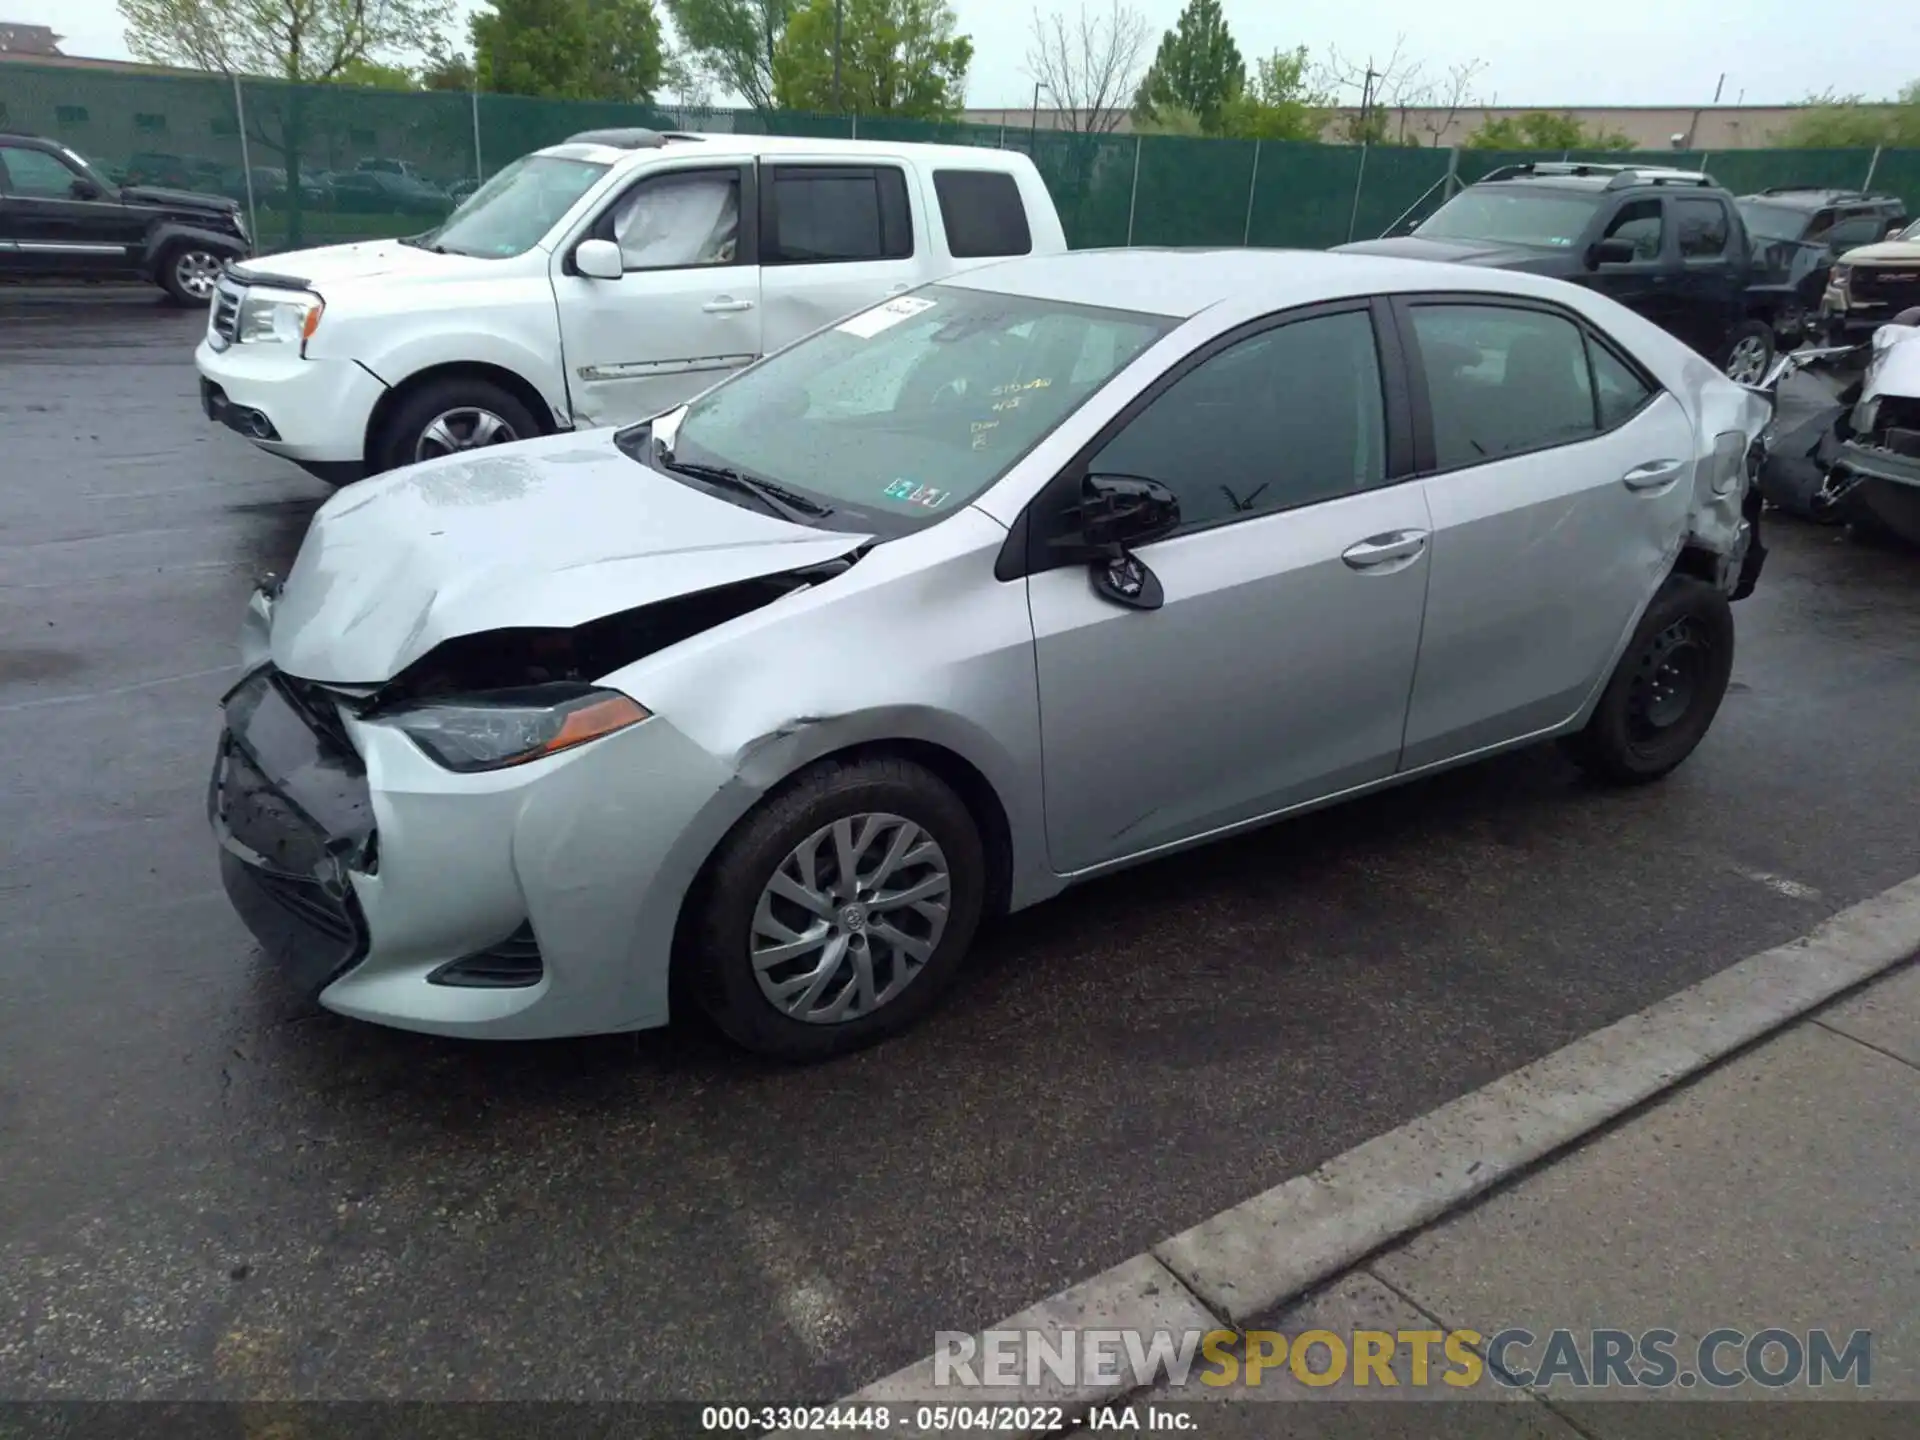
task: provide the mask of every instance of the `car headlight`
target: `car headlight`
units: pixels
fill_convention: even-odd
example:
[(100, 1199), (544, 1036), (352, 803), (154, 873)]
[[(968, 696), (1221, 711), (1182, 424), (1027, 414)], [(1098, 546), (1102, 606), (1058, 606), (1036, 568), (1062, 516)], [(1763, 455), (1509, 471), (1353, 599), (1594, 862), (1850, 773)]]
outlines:
[(248, 289), (241, 302), (236, 335), (238, 343), (270, 343), (299, 344), (304, 355), (306, 341), (313, 335), (324, 312), (324, 303), (319, 296), (306, 292), (260, 287)]
[(434, 701), (378, 718), (403, 732), (432, 759), (446, 769), (466, 773), (508, 768), (582, 745), (650, 718), (650, 712), (620, 692), (576, 684), (551, 684)]
[(1832, 288), (1842, 291), (1846, 289), (1852, 266), (1841, 264), (1836, 264), (1831, 268), (1829, 284)]

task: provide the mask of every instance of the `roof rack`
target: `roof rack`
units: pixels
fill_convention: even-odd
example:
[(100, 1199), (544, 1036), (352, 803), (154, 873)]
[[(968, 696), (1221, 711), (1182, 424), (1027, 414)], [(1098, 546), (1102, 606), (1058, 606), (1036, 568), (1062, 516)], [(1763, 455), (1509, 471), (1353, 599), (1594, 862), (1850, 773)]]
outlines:
[(1640, 185), (1686, 185), (1696, 187), (1711, 187), (1715, 182), (1704, 172), (1643, 165), (1585, 162), (1526, 162), (1496, 168), (1476, 183), (1526, 176), (1541, 177), (1609, 177), (1608, 190)]
[(659, 148), (671, 141), (684, 141), (701, 139), (700, 135), (684, 132), (660, 132), (641, 127), (599, 129), (580, 132), (568, 137), (564, 144), (593, 144), (622, 149), (644, 149)]

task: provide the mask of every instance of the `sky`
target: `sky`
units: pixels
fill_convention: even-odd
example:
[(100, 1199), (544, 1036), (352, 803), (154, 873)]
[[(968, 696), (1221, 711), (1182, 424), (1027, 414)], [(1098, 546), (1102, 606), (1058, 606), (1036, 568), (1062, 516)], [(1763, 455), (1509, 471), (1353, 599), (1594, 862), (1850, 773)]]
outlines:
[[(1283, 6), (1271, 0), (1222, 0), (1227, 18), (1245, 57), (1306, 44), (1317, 58), (1334, 48), (1351, 58), (1385, 57), (1402, 37), (1402, 56), (1419, 59), (1435, 77), (1456, 63), (1484, 62), (1474, 86), (1476, 102), (1534, 106), (1709, 104), (1724, 72), (1723, 103), (1784, 104), (1827, 89), (1888, 97), (1920, 73), (1920, 46), (1889, 18), (1899, 7), (1884, 0), (1839, 0), (1813, 7), (1800, 0), (1614, 0), (1604, 5), (1543, 4), (1536, 0), (1350, 0), (1312, 6)], [(975, 107), (1019, 107), (1031, 103), (1034, 88), (1025, 59), (1036, 0), (952, 0), (961, 30), (976, 44), (966, 103)], [(63, 36), (66, 54), (128, 57), (114, 0), (0, 0), (0, 20), (50, 25)], [(1184, 0), (1130, 0), (1157, 34), (1172, 24)], [(1079, 0), (1038, 0), (1040, 9), (1077, 12)]]

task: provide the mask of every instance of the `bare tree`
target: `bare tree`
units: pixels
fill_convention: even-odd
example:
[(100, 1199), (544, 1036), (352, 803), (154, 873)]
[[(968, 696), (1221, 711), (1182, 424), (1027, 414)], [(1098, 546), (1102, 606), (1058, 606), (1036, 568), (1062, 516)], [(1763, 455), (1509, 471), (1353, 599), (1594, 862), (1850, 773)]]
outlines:
[(1028, 71), (1052, 98), (1060, 113), (1059, 128), (1092, 135), (1112, 133), (1129, 113), (1150, 34), (1146, 18), (1119, 0), (1111, 0), (1103, 13), (1083, 3), (1076, 19), (1058, 11), (1044, 16), (1036, 11), (1031, 22), (1032, 38), (1027, 57)]
[(1487, 66), (1481, 59), (1472, 59), (1449, 66), (1445, 78), (1429, 87), (1428, 94), (1420, 103), (1426, 112), (1417, 127), (1428, 136), (1431, 147), (1438, 148), (1462, 110), (1475, 108), (1478, 104), (1473, 93), (1474, 81)]
[(1336, 117), (1335, 128), (1340, 139), (1358, 142), (1407, 144), (1411, 126), (1411, 110), (1426, 104), (1434, 88), (1425, 75), (1423, 63), (1405, 56), (1406, 36), (1397, 35), (1392, 50), (1383, 60), (1371, 55), (1364, 60), (1349, 59), (1336, 48), (1331, 50), (1317, 82), (1320, 88), (1338, 97), (1342, 104), (1357, 103), (1358, 111)]

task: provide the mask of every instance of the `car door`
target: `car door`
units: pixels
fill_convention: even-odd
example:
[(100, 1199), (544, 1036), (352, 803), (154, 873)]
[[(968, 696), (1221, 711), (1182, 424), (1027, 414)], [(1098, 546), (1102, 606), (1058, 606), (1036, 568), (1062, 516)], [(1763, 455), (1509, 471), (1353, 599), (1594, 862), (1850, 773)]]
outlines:
[(578, 425), (605, 425), (646, 418), (684, 402), (763, 353), (752, 165), (733, 163), (682, 166), (650, 171), (613, 197), (583, 237), (611, 240), (621, 248), (624, 272), (619, 281), (584, 277), (572, 262), (572, 245), (555, 254), (553, 278), (571, 407)]
[[(1130, 405), (1029, 509), (1029, 596), (1041, 706), (1046, 827), (1052, 866), (1068, 874), (1216, 831), (1392, 774), (1399, 754), (1424, 605), (1429, 517), (1418, 483), (1395, 483), (1411, 469), (1398, 366), (1380, 359), (1395, 354), (1386, 312), (1361, 301), (1287, 316), (1210, 344)], [(1094, 592), (1086, 565), (1050, 564), (1046, 558), (1088, 473), (1157, 479), (1180, 499), (1181, 530), (1136, 552), (1165, 590), (1158, 610), (1123, 609)]]
[(918, 284), (928, 246), (924, 212), (910, 200), (906, 169), (897, 163), (780, 162), (760, 165), (761, 292), (764, 309), (764, 344), (769, 351)]
[(1619, 348), (1566, 311), (1533, 302), (1485, 297), (1415, 297), (1395, 302), (1412, 355), (1413, 392), (1423, 491), (1432, 516), (1431, 564), (1422, 643), (1407, 722), (1403, 769), (1414, 769), (1541, 732), (1570, 719), (1607, 675), (1623, 640), (1660, 582), (1687, 528), (1696, 448), (1689, 415)]
[(1731, 330), (1744, 319), (1748, 274), (1744, 244), (1731, 205), (1712, 195), (1672, 195), (1665, 200), (1678, 254), (1676, 323), (1665, 327), (1702, 355), (1724, 364)]
[(37, 147), (0, 143), (0, 189), (4, 189), (4, 234), (14, 248), (13, 263), (20, 272), (81, 276), (123, 273), (131, 264), (124, 209), (116, 197), (103, 195), (89, 178), (52, 151)]
[(1586, 286), (1596, 290), (1671, 332), (1680, 319), (1675, 283), (1675, 264), (1669, 248), (1665, 209), (1658, 195), (1622, 201), (1600, 229), (1595, 241), (1620, 240), (1633, 246), (1632, 260), (1599, 264), (1585, 276)]

